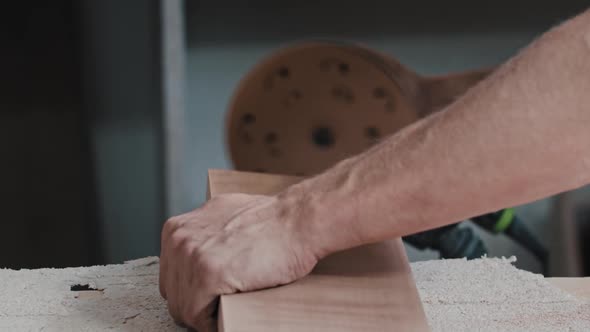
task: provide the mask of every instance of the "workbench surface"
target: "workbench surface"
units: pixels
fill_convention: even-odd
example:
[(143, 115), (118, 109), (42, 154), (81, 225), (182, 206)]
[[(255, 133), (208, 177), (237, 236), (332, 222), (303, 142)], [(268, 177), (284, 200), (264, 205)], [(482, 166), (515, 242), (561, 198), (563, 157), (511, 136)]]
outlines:
[[(457, 260), (444, 260), (412, 263), (413, 273), (432, 331), (512, 330), (529, 331), (590, 331), (590, 278), (547, 278), (514, 268), (509, 260), (487, 258), (473, 261)], [(125, 264), (82, 268), (27, 270), (16, 271), (0, 269), (0, 330), (89, 331), (118, 330), (170, 331), (183, 330), (175, 325), (168, 316), (165, 301), (159, 297), (158, 285), (158, 259), (152, 257), (129, 262)], [(96, 290), (71, 290), (75, 285)], [(567, 295), (562, 289), (576, 296)]]

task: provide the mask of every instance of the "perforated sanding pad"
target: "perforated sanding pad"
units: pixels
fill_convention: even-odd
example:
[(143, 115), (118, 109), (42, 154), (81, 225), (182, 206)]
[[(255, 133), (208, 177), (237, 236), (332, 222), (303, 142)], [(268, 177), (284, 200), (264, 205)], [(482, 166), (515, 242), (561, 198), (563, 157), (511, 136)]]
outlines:
[(231, 103), (228, 121), (228, 140), (231, 157), (236, 169), (287, 174), (308, 175), (323, 170), (341, 159), (364, 150), (385, 135), (396, 131), (417, 119), (417, 114), (396, 83), (376, 61), (372, 61), (361, 48), (325, 43), (310, 43), (297, 45), (280, 51), (261, 63), (242, 80)]
[(332, 43), (304, 43), (285, 48), (275, 53), (255, 67), (240, 83), (231, 102), (227, 119), (227, 139), (230, 155), (235, 168), (239, 170), (298, 175), (312, 175), (327, 168), (340, 160), (363, 151), (385, 136), (395, 132), (418, 119), (420, 112), (420, 77), (394, 60), (362, 47)]

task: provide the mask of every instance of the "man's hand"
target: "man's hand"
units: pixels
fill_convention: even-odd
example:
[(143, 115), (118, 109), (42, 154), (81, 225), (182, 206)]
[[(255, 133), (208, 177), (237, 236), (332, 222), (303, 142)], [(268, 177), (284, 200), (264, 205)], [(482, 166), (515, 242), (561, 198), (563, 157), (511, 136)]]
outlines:
[(243, 194), (228, 194), (215, 197), (200, 208), (186, 214), (171, 218), (164, 226), (161, 239), (160, 284), (160, 292), (167, 301), (170, 313), (177, 322), (191, 326), (199, 331), (215, 331), (214, 316), (218, 295), (265, 288), (289, 283), (308, 274), (317, 262), (316, 256), (306, 242), (306, 237), (289, 211), (294, 211), (284, 207), (277, 197), (256, 196)]

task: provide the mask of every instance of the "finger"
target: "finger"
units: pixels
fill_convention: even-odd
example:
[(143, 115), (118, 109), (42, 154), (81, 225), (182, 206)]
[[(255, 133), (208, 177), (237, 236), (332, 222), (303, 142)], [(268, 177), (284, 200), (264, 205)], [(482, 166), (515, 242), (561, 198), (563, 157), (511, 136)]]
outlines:
[(212, 301), (204, 308), (197, 314), (187, 318), (186, 323), (198, 331), (199, 332), (217, 332), (217, 321), (216, 317), (218, 302), (218, 298)]
[[(178, 300), (179, 312), (181, 312), (181, 316), (183, 323), (186, 323), (186, 319), (187, 317), (186, 313), (190, 308), (194, 294), (194, 292), (198, 291), (198, 287), (193, 287), (196, 282), (194, 278), (194, 264), (192, 255), (188, 254), (190, 250), (186, 250), (185, 254), (181, 257), (177, 257), (179, 265), (182, 264), (182, 270), (178, 277), (179, 277), (178, 286)], [(188, 243), (187, 246), (191, 246)]]
[(186, 303), (183, 313), (184, 322), (188, 325), (194, 328), (199, 332), (205, 332), (216, 331), (216, 323), (215, 316), (217, 312), (218, 294), (214, 290), (218, 288), (216, 283), (219, 279), (219, 271), (212, 269), (210, 265), (203, 265), (203, 261), (198, 262), (193, 262), (189, 265), (194, 276), (187, 284)]
[(172, 261), (176, 258), (171, 257), (173, 247), (171, 241), (172, 235), (182, 227), (183, 227), (190, 218), (189, 213), (171, 218), (164, 224), (161, 234), (161, 240), (160, 247), (161, 245), (160, 262), (159, 285), (160, 294), (166, 300), (167, 298), (166, 288), (168, 271), (170, 270), (170, 261)]
[(178, 288), (179, 276), (178, 269), (174, 268), (169, 272), (167, 277), (166, 292), (168, 296), (168, 310), (171, 316), (176, 323), (183, 323), (179, 302), (179, 286)]
[(216, 321), (212, 316), (208, 316), (197, 322), (195, 326), (196, 331), (201, 332), (217, 332), (217, 326)]
[(169, 262), (170, 256), (169, 258), (169, 253), (170, 249), (166, 239), (168, 232), (166, 225), (162, 231), (161, 240), (161, 248), (159, 266), (159, 289), (161, 296), (165, 299), (167, 299), (167, 294), (166, 290), (167, 286), (167, 275), (170, 269)]
[(169, 310), (174, 319), (178, 322), (182, 322), (183, 311), (185, 307), (185, 300), (190, 297), (190, 292), (193, 288), (189, 288), (190, 284), (187, 279), (192, 277), (193, 264), (192, 260), (191, 239), (190, 232), (185, 229), (178, 229), (173, 236), (175, 237), (169, 244), (168, 262), (169, 266), (168, 272), (166, 275), (166, 292), (169, 297)]
[(169, 265), (169, 259), (168, 254), (170, 250), (169, 245), (169, 239), (171, 235), (176, 228), (176, 224), (175, 226), (174, 223), (178, 222), (173, 219), (169, 219), (163, 226), (161, 234), (161, 241), (160, 246), (161, 248), (159, 266), (159, 289), (161, 296), (165, 299), (167, 299), (166, 287), (167, 283), (167, 275), (170, 268)]
[(175, 258), (171, 256), (170, 240), (165, 240), (166, 234), (165, 236), (166, 230), (163, 230), (162, 235), (161, 250), (160, 254), (159, 269), (159, 290), (161, 295), (164, 299), (168, 299), (167, 288), (168, 280), (168, 276), (171, 272), (170, 262)]
[(166, 257), (165, 251), (163, 248), (160, 255), (159, 268), (159, 289), (161, 296), (165, 299), (167, 299), (166, 286), (166, 276), (168, 269), (168, 261)]

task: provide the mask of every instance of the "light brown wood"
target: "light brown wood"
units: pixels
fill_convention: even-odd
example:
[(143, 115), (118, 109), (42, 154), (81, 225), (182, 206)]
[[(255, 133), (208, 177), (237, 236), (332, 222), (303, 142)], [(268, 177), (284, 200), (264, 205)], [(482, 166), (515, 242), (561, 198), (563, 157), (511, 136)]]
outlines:
[[(395, 239), (387, 242), (364, 246), (332, 255), (319, 262), (312, 274), (294, 283), (276, 288), (246, 293), (221, 296), (219, 311), (219, 331), (224, 332), (251, 331), (263, 332), (268, 331), (389, 331), (393, 330), (408, 331), (428, 331), (428, 325), (401, 240)], [(225, 193), (235, 193), (276, 194), (287, 186), (302, 179), (296, 177), (218, 170), (209, 170), (208, 190), (211, 197)]]
[(550, 282), (553, 285), (579, 298), (584, 299), (590, 300), (590, 277), (585, 277), (583, 278), (547, 278), (546, 280)]

